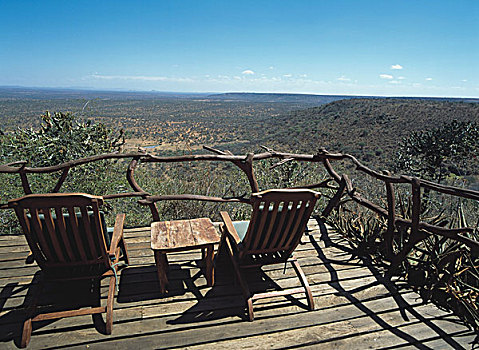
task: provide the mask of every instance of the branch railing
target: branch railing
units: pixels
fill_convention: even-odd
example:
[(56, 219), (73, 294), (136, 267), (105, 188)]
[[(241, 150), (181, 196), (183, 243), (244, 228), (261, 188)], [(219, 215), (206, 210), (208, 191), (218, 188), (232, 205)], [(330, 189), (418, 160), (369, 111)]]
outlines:
[[(315, 155), (280, 152), (264, 147), (265, 152), (256, 154), (235, 155), (228, 151), (224, 151), (205, 146), (204, 148), (214, 154), (196, 154), (177, 156), (157, 156), (142, 151), (129, 153), (112, 153), (92, 156), (48, 167), (26, 167), (27, 163), (23, 161), (0, 165), (0, 173), (18, 174), (25, 194), (32, 193), (28, 178), (29, 174), (61, 172), (58, 180), (51, 192), (59, 192), (71, 168), (102, 160), (117, 159), (131, 159), (126, 171), (126, 178), (134, 192), (103, 195), (107, 199), (130, 197), (140, 197), (139, 203), (149, 207), (154, 221), (159, 221), (160, 217), (156, 202), (168, 200), (191, 200), (238, 203), (250, 203), (250, 198), (245, 196), (229, 197), (219, 197), (194, 194), (152, 194), (144, 190), (135, 180), (135, 171), (140, 163), (173, 163), (197, 161), (204, 162), (216, 161), (233, 163), (244, 173), (248, 180), (252, 193), (260, 191), (254, 170), (254, 161), (274, 158), (279, 160), (271, 168), (293, 161), (321, 163), (331, 178), (316, 184), (312, 184), (301, 186), (309, 188), (325, 188), (334, 189), (335, 193), (331, 198), (322, 212), (323, 217), (329, 216), (332, 210), (338, 206), (343, 195), (348, 195), (353, 201), (375, 213), (386, 220), (387, 228), (384, 234), (387, 258), (391, 261), (390, 270), (399, 265), (407, 256), (414, 246), (426, 238), (432, 233), (461, 242), (475, 252), (479, 252), (479, 242), (463, 235), (474, 231), (472, 227), (454, 228), (446, 228), (421, 221), (421, 189), (473, 200), (479, 201), (479, 191), (443, 185), (414, 177), (393, 175), (388, 172), (378, 172), (363, 165), (352, 154), (330, 153), (323, 148)], [(386, 209), (372, 202), (357, 192), (348, 176), (344, 174), (340, 175), (330, 163), (341, 160), (349, 161), (361, 172), (383, 182), (386, 190)], [(396, 215), (395, 188), (399, 184), (407, 184), (411, 185), (412, 203), (411, 220)], [(400, 251), (395, 254), (393, 247), (394, 235), (397, 227), (407, 227), (410, 231), (409, 238)], [(0, 204), (1, 209), (8, 208), (6, 204)], [(336, 182), (337, 186), (330, 186), (331, 181)]]

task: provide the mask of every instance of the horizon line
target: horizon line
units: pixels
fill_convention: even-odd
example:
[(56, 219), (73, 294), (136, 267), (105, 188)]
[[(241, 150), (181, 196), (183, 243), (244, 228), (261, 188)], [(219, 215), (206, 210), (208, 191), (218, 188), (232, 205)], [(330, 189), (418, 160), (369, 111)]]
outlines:
[(213, 94), (258, 94), (281, 95), (295, 95), (318, 96), (368, 97), (375, 98), (409, 98), (454, 99), (479, 99), (479, 96), (441, 96), (419, 95), (371, 95), (349, 94), (326, 94), (303, 92), (269, 92), (247, 91), (223, 91), (199, 92), (195, 91), (191, 92), (183, 91), (164, 91), (151, 89), (149, 90), (133, 90), (125, 88), (114, 88), (106, 89), (90, 87), (66, 87), (44, 86), (34, 86), (12, 85), (0, 85), (0, 89), (3, 88), (17, 89), (22, 88), (26, 89), (63, 90), (103, 92), (113, 92), (136, 93), (145, 93), (184, 94), (210, 95)]

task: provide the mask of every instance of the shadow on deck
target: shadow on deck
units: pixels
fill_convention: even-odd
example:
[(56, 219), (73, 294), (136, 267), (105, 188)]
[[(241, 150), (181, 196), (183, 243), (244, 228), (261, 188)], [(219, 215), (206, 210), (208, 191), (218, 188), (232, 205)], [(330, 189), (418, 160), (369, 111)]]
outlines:
[[(186, 348), (192, 349), (251, 348), (347, 348), (351, 349), (368, 348), (382, 349), (407, 348), (431, 349), (442, 348), (472, 348), (476, 342), (476, 334), (461, 323), (458, 318), (430, 304), (426, 304), (400, 280), (389, 282), (382, 278), (382, 270), (367, 260), (354, 257), (346, 241), (336, 233), (315, 220), (311, 220), (302, 242), (295, 254), (311, 285), (316, 307), (315, 311), (306, 311), (304, 295), (260, 300), (255, 305), (255, 322), (246, 321), (244, 305), (239, 286), (235, 285), (227, 261), (218, 260), (215, 286), (209, 289), (199, 267), (200, 255), (199, 251), (170, 254), (170, 293), (164, 297), (159, 294), (157, 277), (149, 241), (149, 228), (126, 229), (125, 234), (131, 258), (131, 265), (123, 270), (119, 279), (120, 289), (115, 304), (113, 335), (103, 335), (103, 324), (100, 319), (83, 316), (39, 323), (35, 324), (29, 348), (148, 348), (163, 349)], [(19, 341), (24, 314), (24, 308), (36, 284), (38, 267), (24, 264), (28, 248), (23, 237), (0, 237), (0, 348), (15, 348)], [(67, 303), (105, 302), (107, 288), (103, 283), (100, 296), (90, 292), (91, 285), (77, 284), (47, 286), (47, 298), (41, 301), (44, 305)], [(251, 289), (256, 290), (296, 287), (300, 284), (291, 268), (277, 265), (263, 268), (251, 274), (249, 282)], [(90, 301), (79, 297), (89, 295)]]

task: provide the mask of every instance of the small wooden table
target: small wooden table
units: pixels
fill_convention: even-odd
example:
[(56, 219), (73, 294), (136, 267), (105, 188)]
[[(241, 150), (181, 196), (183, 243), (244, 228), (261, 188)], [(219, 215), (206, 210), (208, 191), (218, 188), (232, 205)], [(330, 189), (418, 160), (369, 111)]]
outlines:
[(199, 219), (153, 222), (151, 225), (151, 249), (154, 251), (155, 261), (157, 267), (160, 289), (161, 293), (165, 293), (168, 285), (168, 280), (167, 276), (168, 270), (168, 262), (166, 253), (196, 249), (202, 249), (202, 258), (204, 262), (204, 266), (206, 279), (209, 286), (214, 285), (214, 271), (213, 266), (214, 244), (220, 242), (220, 237), (209, 218), (199, 218)]

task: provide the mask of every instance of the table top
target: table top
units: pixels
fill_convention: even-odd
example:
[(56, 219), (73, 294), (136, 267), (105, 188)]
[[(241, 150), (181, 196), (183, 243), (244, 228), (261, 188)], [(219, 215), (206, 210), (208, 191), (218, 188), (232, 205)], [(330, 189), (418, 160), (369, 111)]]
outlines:
[(219, 243), (220, 237), (213, 224), (209, 218), (196, 218), (198, 219), (165, 221), (161, 222), (153, 222), (151, 225), (151, 249), (156, 250), (172, 250), (194, 248), (216, 243)]

